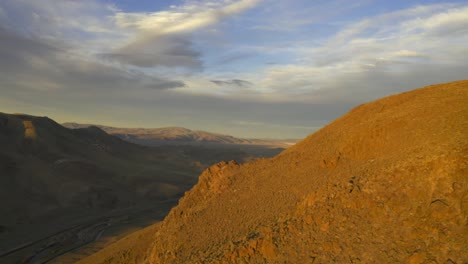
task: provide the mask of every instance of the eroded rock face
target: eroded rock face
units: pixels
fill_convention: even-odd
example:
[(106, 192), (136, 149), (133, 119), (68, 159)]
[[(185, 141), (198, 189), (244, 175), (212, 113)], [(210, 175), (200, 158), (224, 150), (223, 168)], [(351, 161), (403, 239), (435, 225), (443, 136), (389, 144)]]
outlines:
[(230, 163), (217, 164), (203, 173), (198, 184), (188, 192), (161, 225), (157, 232), (149, 234), (154, 242), (148, 246), (146, 261), (150, 263), (453, 263), (468, 263), (468, 255), (468, 139), (466, 133), (468, 129), (468, 80), (431, 86), (361, 105), (273, 159), (261, 160), (241, 165)]

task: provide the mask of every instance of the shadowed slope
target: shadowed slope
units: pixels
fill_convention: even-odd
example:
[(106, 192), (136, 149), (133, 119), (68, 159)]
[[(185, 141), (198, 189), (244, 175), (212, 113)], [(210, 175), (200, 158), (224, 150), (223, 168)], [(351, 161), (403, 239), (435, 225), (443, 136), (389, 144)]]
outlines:
[[(96, 127), (72, 130), (63, 127), (48, 118), (23, 115), (10, 115), (0, 113), (0, 184), (2, 210), (3, 214), (0, 220), (3, 224), (12, 224), (23, 220), (17, 218), (21, 215), (27, 221), (42, 213), (71, 205), (94, 207), (95, 196), (112, 200), (125, 206), (132, 203), (138, 184), (136, 180), (148, 179), (159, 184), (168, 183), (190, 186), (198, 169), (190, 165), (191, 160), (163, 150), (146, 148), (126, 142), (108, 134)], [(114, 207), (118, 204), (108, 204), (104, 207)], [(139, 173), (144, 166), (148, 172)]]
[(467, 166), (468, 142), (468, 80), (436, 85), (389, 97), (357, 107), (350, 112), (276, 157), (241, 165), (231, 162), (214, 165), (202, 174), (197, 185), (184, 196), (161, 224), (145, 234), (153, 239), (151, 244), (135, 244), (128, 248), (118, 243), (113, 245), (112, 256), (104, 250), (81, 263), (96, 263), (108, 261), (112, 263), (140, 263), (144, 260), (150, 263), (343, 263), (421, 263), (426, 262), (447, 263), (463, 263), (468, 261), (468, 170)]
[[(108, 134), (96, 126), (69, 130), (46, 117), (39, 117), (22, 114), (8, 114), (0, 113), (0, 263), (16, 263), (20, 260), (28, 257), (37, 258), (37, 262), (44, 262), (70, 251), (69, 256), (61, 256), (57, 263), (63, 262), (68, 263), (90, 252), (80, 253), (81, 247), (93, 241), (99, 247), (101, 241), (97, 241), (103, 234), (107, 236), (119, 236), (130, 228), (148, 225), (164, 216), (182, 194), (196, 183), (199, 172), (210, 165), (225, 159), (250, 160), (256, 157), (256, 153), (250, 154), (235, 148), (207, 148), (200, 146), (164, 146), (150, 147), (134, 144)], [(83, 232), (77, 227), (95, 224), (98, 228)], [(53, 241), (54, 246), (49, 248), (49, 241)]]

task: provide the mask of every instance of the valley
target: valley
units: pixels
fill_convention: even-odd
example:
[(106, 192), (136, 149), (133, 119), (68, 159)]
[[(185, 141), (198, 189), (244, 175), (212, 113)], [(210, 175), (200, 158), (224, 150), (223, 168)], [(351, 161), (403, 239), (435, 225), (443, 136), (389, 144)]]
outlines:
[(34, 225), (24, 226), (19, 230), (12, 232), (11, 236), (34, 239), (30, 241), (25, 240), (18, 246), (14, 248), (9, 248), (0, 253), (0, 257), (3, 263), (23, 263), (73, 263), (104, 248), (110, 244), (131, 233), (162, 220), (171, 208), (176, 204), (177, 200), (170, 200), (168, 201), (158, 202), (145, 205), (140, 205), (125, 209), (116, 210), (103, 214), (96, 213), (93, 217), (69, 219), (58, 224), (55, 219), (48, 219), (49, 225), (53, 223), (53, 229), (49, 228), (49, 233), (45, 232), (38, 233), (37, 229), (44, 226)]
[(21, 114), (0, 114), (0, 181), (1, 211), (0, 224), (2, 228), (0, 234), (0, 262), (5, 263), (67, 263), (71, 260), (75, 261), (98, 250), (129, 233), (138, 230), (163, 219), (180, 197), (196, 183), (199, 173), (209, 165), (227, 159), (235, 159), (243, 162), (266, 156), (272, 156), (280, 152), (283, 148), (242, 145), (246, 151), (233, 145), (225, 146), (179, 145), (141, 146), (123, 140), (108, 134), (96, 126), (73, 129), (63, 127), (47, 117), (39, 117)]

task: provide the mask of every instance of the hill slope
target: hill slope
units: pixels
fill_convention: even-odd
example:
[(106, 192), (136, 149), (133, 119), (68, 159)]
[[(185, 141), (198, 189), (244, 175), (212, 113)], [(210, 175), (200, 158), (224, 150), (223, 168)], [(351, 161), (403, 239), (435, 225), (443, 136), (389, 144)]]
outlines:
[(468, 263), (468, 137), (468, 80), (430, 86), (358, 106), (350, 112), (276, 157), (241, 165), (231, 162), (214, 165), (202, 174), (197, 185), (183, 197), (162, 223), (127, 238), (86, 259), (82, 263), (326, 263)]

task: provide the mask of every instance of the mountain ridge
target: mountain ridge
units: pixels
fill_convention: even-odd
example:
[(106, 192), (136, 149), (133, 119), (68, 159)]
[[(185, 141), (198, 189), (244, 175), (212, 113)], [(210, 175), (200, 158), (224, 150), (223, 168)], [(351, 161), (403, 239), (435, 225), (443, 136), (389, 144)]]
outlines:
[[(468, 185), (467, 176), (468, 140), (466, 134), (468, 130), (468, 80), (434, 85), (377, 100), (357, 107), (274, 158), (257, 160), (246, 164), (218, 163), (203, 172), (198, 183), (186, 193), (161, 224), (141, 233), (130, 236), (79, 263), (102, 263), (107, 260), (116, 263), (184, 263), (188, 261), (198, 263), (311, 263), (345, 262), (358, 263), (419, 263), (434, 262), (463, 263), (468, 261), (468, 229)], [(145, 244), (139, 243), (137, 239), (143, 239)]]
[(201, 130), (192, 130), (187, 128), (181, 127), (143, 128), (123, 128), (101, 125), (83, 124), (72, 122), (67, 122), (62, 124), (63, 126), (74, 129), (92, 126), (96, 126), (110, 134), (115, 135), (125, 140), (144, 145), (150, 145), (181, 144), (207, 144), (258, 145), (287, 148), (297, 140), (291, 139), (282, 140), (268, 139), (245, 139), (219, 133), (208, 132)]

